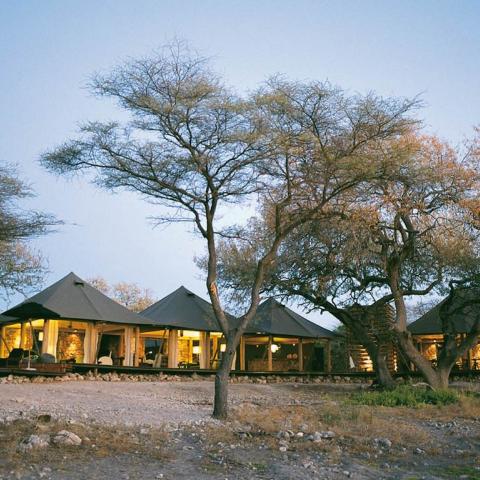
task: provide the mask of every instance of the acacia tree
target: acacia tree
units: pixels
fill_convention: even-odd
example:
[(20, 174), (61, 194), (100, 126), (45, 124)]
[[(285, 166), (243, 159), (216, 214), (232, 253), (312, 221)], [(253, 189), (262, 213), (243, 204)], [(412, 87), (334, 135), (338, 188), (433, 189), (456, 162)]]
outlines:
[(478, 218), (479, 184), (478, 170), (471, 162), (471, 152), (464, 156), (446, 144), (433, 137), (410, 137), (405, 138), (396, 148), (400, 148), (400, 169), (391, 178), (374, 183), (371, 193), (375, 206), (372, 210), (371, 204), (359, 206), (367, 226), (368, 240), (364, 245), (367, 261), (362, 264), (362, 275), (359, 279), (360, 285), (381, 301), (392, 301), (395, 306), (395, 319), (392, 326), (395, 341), (403, 355), (414, 364), (433, 388), (447, 388), (450, 370), (459, 357), (477, 340), (479, 324), (474, 322), (470, 333), (460, 343), (454, 333), (454, 322), (447, 306), (442, 310), (443, 324), (446, 342), (436, 368), (418, 351), (407, 328), (408, 322), (406, 301), (409, 297), (428, 295), (435, 291), (442, 292), (448, 284), (452, 286), (471, 276), (471, 271), (478, 269), (478, 230), (471, 227), (469, 220), (472, 216)]
[[(455, 361), (477, 340), (479, 324), (475, 321), (464, 342), (458, 343), (451, 318), (454, 313), (475, 303), (471, 294), (465, 302), (454, 301), (456, 285), (471, 285), (478, 269), (478, 171), (459, 157), (457, 152), (436, 139), (411, 132), (401, 138), (385, 141), (382, 150), (384, 156), (386, 176), (368, 180), (346, 195), (341, 195), (329, 210), (329, 217), (316, 218), (291, 231), (281, 247), (276, 264), (265, 284), (265, 288), (285, 297), (300, 299), (310, 308), (318, 308), (332, 314), (351, 330), (369, 352), (380, 384), (386, 387), (394, 385), (381, 348), (393, 340), (409, 360), (415, 364), (435, 389), (448, 385), (448, 374)], [(451, 291), (441, 310), (446, 336), (437, 371), (418, 352), (407, 329), (406, 299), (443, 291), (449, 279)], [(225, 242), (222, 246), (220, 275), (225, 286), (238, 296), (251, 275), (253, 258), (262, 250), (265, 234), (259, 234), (254, 242)], [(368, 319), (369, 313), (391, 302), (395, 304), (395, 320), (391, 326), (391, 335), (372, 335)], [(269, 226), (264, 219), (254, 222), (254, 231), (261, 232)]]
[[(92, 86), (94, 94), (115, 99), (132, 117), (127, 124), (93, 122), (82, 126), (81, 136), (42, 156), (42, 163), (52, 171), (61, 174), (90, 170), (94, 172), (94, 181), (104, 188), (133, 190), (151, 202), (171, 209), (172, 215), (159, 217), (160, 222), (191, 221), (206, 243), (207, 288), (216, 317), (227, 341), (227, 347), (215, 379), (214, 417), (226, 418), (228, 377), (235, 352), (243, 333), (256, 312), (264, 279), (274, 262), (278, 248), (289, 231), (320, 212), (341, 192), (353, 187), (365, 177), (365, 164), (370, 172), (375, 170), (371, 161), (374, 144), (380, 138), (397, 135), (410, 121), (405, 118), (413, 103), (381, 99), (373, 96), (349, 98), (327, 85), (316, 83), (308, 86), (276, 81), (270, 83), (250, 98), (245, 99), (233, 94), (209, 68), (207, 62), (177, 45), (154, 57), (131, 62), (121, 66), (108, 75), (95, 77)], [(236, 229), (228, 228), (218, 219), (222, 209), (255, 196), (261, 196), (271, 227), (266, 247), (257, 258), (249, 287), (249, 301), (237, 325), (230, 324), (224, 312), (217, 287), (217, 239), (238, 235)], [(304, 198), (302, 203), (292, 193), (302, 191), (301, 185), (309, 182), (313, 175), (319, 175), (326, 181), (323, 190), (318, 190), (319, 197), (307, 204)]]
[(32, 289), (42, 282), (45, 271), (44, 262), (41, 255), (28, 248), (27, 244), (28, 240), (47, 233), (50, 227), (57, 223), (52, 216), (30, 210), (23, 210), (18, 203), (23, 199), (32, 196), (32, 191), (18, 176), (14, 168), (8, 165), (0, 165), (0, 284), (1, 296), (6, 299), (13, 293), (20, 293), (25, 295)]
[(103, 293), (112, 297), (113, 299), (127, 308), (137, 313), (141, 312), (151, 305), (156, 302), (150, 289), (144, 289), (140, 287), (135, 283), (131, 283), (123, 281), (111, 285), (102, 277), (94, 277), (86, 280), (88, 283), (99, 290)]
[[(367, 285), (360, 287), (361, 272), (354, 268), (362, 263), (361, 257), (365, 254), (365, 242), (364, 227), (361, 214), (353, 221), (355, 215), (352, 206), (347, 209), (341, 208), (327, 218), (319, 219), (307, 223), (292, 231), (283, 243), (279, 251), (275, 267), (271, 271), (264, 284), (263, 294), (273, 294), (287, 300), (295, 300), (308, 310), (317, 310), (329, 313), (341, 322), (366, 349), (371, 359), (378, 384), (385, 388), (392, 388), (395, 384), (388, 367), (384, 352), (384, 347), (391, 345), (391, 337), (380, 332), (372, 332), (370, 323), (372, 315), (378, 315), (382, 305), (388, 302), (370, 296)], [(233, 301), (242, 303), (252, 272), (254, 258), (262, 248), (263, 238), (257, 236), (257, 242), (231, 241), (222, 242), (220, 249), (220, 257), (219, 274), (222, 286), (229, 292)], [(258, 232), (262, 230), (256, 226), (254, 230)]]

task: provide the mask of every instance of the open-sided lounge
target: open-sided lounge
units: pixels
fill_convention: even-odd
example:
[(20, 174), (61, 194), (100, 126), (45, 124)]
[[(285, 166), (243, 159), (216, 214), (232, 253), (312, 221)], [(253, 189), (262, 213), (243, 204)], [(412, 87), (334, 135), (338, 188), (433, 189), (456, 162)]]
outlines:
[[(210, 304), (184, 287), (179, 288), (139, 314), (134, 313), (108, 297), (74, 274), (72, 272), (46, 289), (5, 312), (1, 320), (0, 358), (8, 357), (14, 349), (31, 352), (57, 362), (89, 364), (102, 364), (164, 368), (180, 368), (216, 369), (222, 357), (225, 342)], [(273, 299), (269, 299), (260, 305), (256, 316), (240, 343), (234, 363), (234, 369), (254, 371), (329, 371), (331, 366), (330, 353), (330, 342), (334, 334), (299, 315)], [(229, 314), (229, 319), (235, 326), (236, 318)]]

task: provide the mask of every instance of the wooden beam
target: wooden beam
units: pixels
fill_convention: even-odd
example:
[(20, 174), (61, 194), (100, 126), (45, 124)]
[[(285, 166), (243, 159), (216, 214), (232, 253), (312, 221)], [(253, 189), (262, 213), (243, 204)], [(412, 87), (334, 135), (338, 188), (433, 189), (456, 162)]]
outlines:
[(136, 326), (135, 329), (135, 343), (134, 362), (134, 366), (139, 366), (140, 364), (140, 327)]
[(127, 366), (132, 366), (132, 333), (133, 327), (128, 326), (124, 328), (124, 365)]
[(240, 370), (245, 371), (246, 369), (246, 360), (245, 355), (246, 351), (245, 340), (244, 336), (242, 335), (240, 339)]
[(331, 341), (329, 340), (328, 340), (326, 342), (326, 349), (325, 347), (326, 355), (326, 371), (327, 373), (331, 373), (332, 367), (331, 345)]
[(303, 371), (304, 370), (304, 366), (303, 347), (303, 340), (304, 339), (300, 338), (298, 340), (298, 359), (299, 371)]
[(20, 339), (19, 348), (26, 349), (27, 328), (27, 324), (26, 322), (22, 322), (21, 324), (20, 335)]
[(199, 363), (201, 369), (205, 369), (209, 368), (210, 358), (210, 332), (200, 332), (200, 339), (199, 344), (200, 348)]
[(267, 355), (268, 361), (267, 367), (268, 371), (273, 371), (273, 360), (272, 349), (271, 349), (273, 341), (272, 336), (269, 336), (268, 341), (267, 349), (268, 349)]
[(168, 337), (168, 368), (177, 368), (178, 366), (177, 354), (178, 350), (178, 330), (171, 329), (173, 330), (169, 330)]
[(0, 330), (0, 358), (4, 358), (8, 356), (7, 353), (7, 345), (5, 335), (6, 337), (6, 327), (2, 326)]

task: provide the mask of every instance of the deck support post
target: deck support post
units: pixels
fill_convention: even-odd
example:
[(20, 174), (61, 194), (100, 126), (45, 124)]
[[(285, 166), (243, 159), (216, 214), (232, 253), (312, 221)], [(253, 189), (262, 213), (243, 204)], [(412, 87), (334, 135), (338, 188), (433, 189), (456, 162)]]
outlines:
[(135, 335), (134, 354), (134, 366), (138, 367), (140, 364), (140, 327), (136, 326), (138, 327), (135, 327)]
[(168, 335), (168, 368), (177, 368), (178, 366), (177, 354), (178, 338), (178, 330), (170, 329)]
[(6, 337), (5, 339), (6, 333), (6, 327), (2, 326), (0, 330), (0, 358), (5, 358), (9, 352), (6, 352), (7, 348)]
[(132, 333), (133, 328), (131, 327), (125, 327), (124, 330), (124, 365), (127, 366), (132, 366)]
[(299, 370), (301, 373), (304, 369), (304, 365), (303, 348), (303, 340), (304, 339), (300, 338), (298, 340), (298, 360)]
[(97, 347), (98, 335), (96, 325), (92, 323), (88, 322), (86, 326), (85, 336), (84, 341), (84, 363), (96, 364), (97, 358), (96, 360), (97, 353)]
[(200, 332), (200, 343), (199, 341), (200, 350), (199, 363), (200, 369), (208, 369), (210, 365), (210, 332)]
[(267, 349), (268, 349), (267, 353), (268, 365), (267, 367), (268, 371), (273, 371), (273, 363), (272, 346), (273, 340), (272, 336), (269, 336), (268, 338), (268, 342)]
[(20, 333), (20, 337), (19, 348), (26, 349), (27, 331), (27, 324), (26, 322), (22, 322), (21, 324)]
[(245, 337), (242, 335), (240, 339), (240, 345), (239, 343), (240, 353), (240, 369), (241, 371), (245, 371), (246, 367), (246, 363), (245, 354), (246, 350), (245, 341)]
[(331, 345), (331, 341), (329, 340), (327, 340), (326, 345), (326, 350), (325, 348), (326, 354), (326, 371), (327, 373), (331, 373), (332, 368), (332, 364)]
[(47, 319), (44, 321), (43, 332), (42, 353), (47, 353), (52, 355), (56, 357), (57, 350), (58, 332), (58, 320), (53, 320)]

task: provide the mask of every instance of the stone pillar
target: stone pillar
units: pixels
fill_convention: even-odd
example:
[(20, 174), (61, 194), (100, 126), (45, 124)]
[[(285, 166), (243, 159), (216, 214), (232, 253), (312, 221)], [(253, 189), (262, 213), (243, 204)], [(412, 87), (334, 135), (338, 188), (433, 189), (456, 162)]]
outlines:
[(267, 360), (268, 358), (267, 369), (269, 371), (273, 371), (273, 362), (272, 349), (271, 349), (273, 341), (272, 336), (269, 336), (268, 338), (267, 351)]
[(135, 352), (134, 361), (134, 366), (139, 366), (140, 364), (140, 327), (136, 326), (138, 327), (135, 327), (135, 344), (134, 348)]
[(177, 352), (178, 336), (178, 330), (170, 329), (168, 336), (168, 368), (177, 368), (178, 366)]
[(304, 339), (300, 338), (298, 340), (298, 359), (299, 371), (303, 371), (304, 370), (304, 366), (303, 347), (303, 340)]
[(244, 371), (246, 368), (245, 369), (246, 364), (245, 351), (246, 351), (245, 344), (245, 337), (242, 335), (240, 339), (239, 350), (240, 348), (240, 370)]

